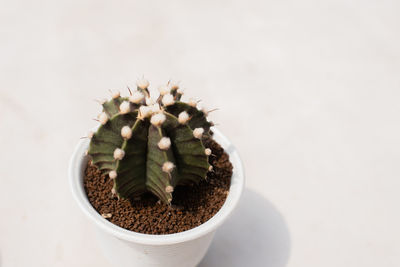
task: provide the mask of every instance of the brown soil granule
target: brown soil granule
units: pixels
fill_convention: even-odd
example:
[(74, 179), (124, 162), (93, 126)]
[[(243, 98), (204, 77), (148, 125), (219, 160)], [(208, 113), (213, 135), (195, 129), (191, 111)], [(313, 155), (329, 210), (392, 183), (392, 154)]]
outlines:
[(229, 191), (230, 184), (232, 173), (232, 164), (230, 163), (228, 154), (226, 154), (221, 146), (210, 138), (203, 141), (206, 147), (212, 149), (212, 155), (208, 158), (213, 167), (213, 172), (208, 172), (206, 181), (201, 181), (198, 185), (188, 186), (177, 186), (173, 193), (173, 200), (170, 206), (160, 203), (156, 197), (149, 193), (144, 195), (139, 199), (134, 200), (122, 199), (119, 200), (111, 196), (111, 191), (113, 183), (108, 176), (103, 174), (93, 165), (89, 162), (85, 172), (84, 185), (88, 198), (93, 207), (106, 219), (119, 226), (132, 231), (148, 234), (170, 234), (185, 231), (200, 225), (208, 220), (215, 215), (224, 203)]

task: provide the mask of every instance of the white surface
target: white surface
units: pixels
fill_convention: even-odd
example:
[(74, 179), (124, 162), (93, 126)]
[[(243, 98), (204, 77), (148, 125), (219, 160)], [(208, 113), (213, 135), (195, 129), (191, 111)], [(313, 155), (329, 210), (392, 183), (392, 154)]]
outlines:
[(237, 207), (244, 188), (245, 179), (243, 166), (241, 160), (237, 151), (231, 142), (216, 128), (212, 126), (213, 135), (214, 139), (221, 145), (228, 154), (233, 167), (232, 179), (230, 185), (229, 194), (225, 202), (219, 211), (210, 219), (201, 225), (190, 230), (178, 233), (165, 235), (150, 235), (133, 232), (119, 227), (105, 219), (93, 208), (88, 199), (83, 184), (84, 174), (88, 160), (88, 157), (84, 155), (89, 146), (89, 139), (83, 139), (77, 144), (69, 162), (68, 173), (68, 177), (70, 186), (73, 196), (81, 210), (93, 224), (97, 231), (98, 241), (103, 253), (114, 266), (121, 267), (129, 267), (133, 266), (140, 267), (170, 267), (183, 266), (192, 267), (197, 266), (205, 255), (210, 245), (216, 230), (229, 218)]
[(213, 247), (200, 266), (307, 266), (396, 267), (400, 265), (400, 193), (400, 115), (400, 22), (398, 1), (210, 1), (52, 1), (4, 1), (0, 2), (0, 196), (0, 249), (2, 266), (109, 266), (93, 241), (94, 231), (73, 201), (67, 182), (67, 163), (78, 138), (96, 123), (91, 120), (99, 111), (99, 107), (92, 99), (108, 96), (107, 89), (124, 89), (127, 84), (131, 85), (143, 73), (157, 86), (169, 78), (182, 79), (190, 96), (198, 96), (210, 108), (221, 108), (210, 116), (238, 148), (245, 163), (248, 189), (237, 215), (217, 235)]

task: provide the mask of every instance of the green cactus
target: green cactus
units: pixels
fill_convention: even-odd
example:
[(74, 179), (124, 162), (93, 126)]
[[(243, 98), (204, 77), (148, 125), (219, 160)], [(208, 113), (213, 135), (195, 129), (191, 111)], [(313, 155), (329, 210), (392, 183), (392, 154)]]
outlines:
[(169, 84), (160, 89), (160, 97), (154, 102), (150, 97), (148, 89), (149, 84), (146, 80), (138, 81), (138, 88), (128, 97), (122, 97), (118, 94), (114, 94), (111, 100), (103, 103), (103, 112), (98, 116), (101, 124), (96, 133), (91, 134), (91, 140), (88, 152), (94, 164), (114, 181), (112, 193), (118, 197), (133, 199), (148, 191), (154, 194), (165, 204), (170, 204), (172, 200), (172, 192), (177, 185), (196, 184), (205, 178), (208, 171), (212, 170), (212, 166), (207, 162), (212, 150), (204, 148), (202, 137), (209, 134), (209, 129), (213, 124), (206, 119), (206, 113), (197, 109), (193, 101), (187, 103), (180, 101), (182, 93), (178, 86)]

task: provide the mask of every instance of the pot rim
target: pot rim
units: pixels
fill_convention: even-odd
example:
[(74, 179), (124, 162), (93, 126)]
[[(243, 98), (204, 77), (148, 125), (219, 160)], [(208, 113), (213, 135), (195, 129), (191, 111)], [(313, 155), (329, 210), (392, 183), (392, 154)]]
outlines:
[(238, 152), (228, 139), (217, 129), (213, 126), (212, 130), (214, 134), (213, 137), (224, 149), (229, 154), (229, 158), (233, 166), (233, 171), (231, 183), (228, 196), (220, 210), (210, 219), (201, 225), (186, 231), (172, 234), (158, 235), (139, 233), (125, 229), (116, 225), (105, 219), (96, 211), (89, 201), (86, 195), (83, 184), (83, 175), (88, 159), (85, 152), (89, 145), (90, 139), (84, 139), (79, 141), (70, 159), (68, 173), (70, 186), (73, 195), (79, 206), (86, 216), (100, 228), (112, 235), (124, 240), (136, 243), (151, 245), (165, 245), (174, 244), (196, 239), (209, 233), (216, 230), (231, 214), (237, 205), (243, 190), (245, 177), (243, 165)]

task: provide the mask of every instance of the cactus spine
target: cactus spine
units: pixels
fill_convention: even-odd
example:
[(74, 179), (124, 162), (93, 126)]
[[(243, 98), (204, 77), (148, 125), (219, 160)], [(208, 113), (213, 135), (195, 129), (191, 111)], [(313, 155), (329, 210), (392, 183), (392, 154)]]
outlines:
[(202, 140), (203, 136), (208, 134), (212, 123), (207, 120), (205, 112), (198, 110), (193, 102), (187, 103), (180, 101), (183, 92), (178, 85), (170, 83), (160, 89), (160, 97), (155, 101), (151, 100), (148, 88), (149, 84), (148, 80), (140, 80), (137, 84), (137, 90), (131, 93), (130, 97), (121, 97), (119, 93), (114, 93), (112, 99), (103, 103), (103, 111), (99, 117), (100, 125), (97, 131), (91, 135), (91, 140), (88, 152), (94, 164), (114, 182), (112, 193), (120, 197), (133, 199), (148, 191), (154, 194), (165, 204), (171, 203), (173, 190), (178, 185), (184, 185), (196, 183), (205, 178), (208, 171), (212, 170), (212, 166), (208, 162), (208, 158), (212, 151), (204, 147)]

